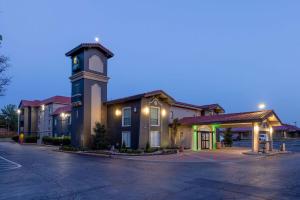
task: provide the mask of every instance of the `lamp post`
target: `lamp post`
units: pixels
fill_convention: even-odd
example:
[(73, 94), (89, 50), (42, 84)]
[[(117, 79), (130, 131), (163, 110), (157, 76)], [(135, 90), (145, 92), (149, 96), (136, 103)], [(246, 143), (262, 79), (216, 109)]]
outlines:
[(20, 135), (20, 118), (21, 110), (19, 109), (17, 110), (18, 118), (18, 135)]

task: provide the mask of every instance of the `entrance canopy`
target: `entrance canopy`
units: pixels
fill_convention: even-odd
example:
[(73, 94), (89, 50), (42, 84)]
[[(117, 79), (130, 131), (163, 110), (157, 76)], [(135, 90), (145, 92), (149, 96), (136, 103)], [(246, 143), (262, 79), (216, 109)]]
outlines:
[(252, 127), (254, 122), (255, 123), (262, 123), (267, 121), (270, 126), (281, 126), (282, 124), (279, 118), (273, 110), (265, 110), (261, 111), (247, 112), (237, 113), (233, 113), (216, 115), (208, 116), (186, 117), (178, 121), (182, 125), (209, 125), (218, 124), (219, 126), (224, 128), (229, 127)]
[[(186, 117), (179, 120), (180, 125), (185, 126), (193, 126), (194, 134), (194, 138), (197, 138), (197, 133), (199, 126), (205, 125), (211, 127), (212, 133), (212, 141), (213, 149), (217, 148), (216, 147), (216, 128), (224, 128), (247, 127), (252, 127), (252, 151), (256, 153), (259, 151), (259, 135), (260, 131), (266, 131), (270, 139), (270, 145), (269, 150), (272, 151), (273, 144), (272, 139), (273, 127), (281, 126), (282, 124), (279, 118), (273, 110), (262, 110), (264, 111), (246, 112), (238, 113), (222, 114), (218, 115), (206, 116)], [(197, 146), (196, 142), (193, 147)]]

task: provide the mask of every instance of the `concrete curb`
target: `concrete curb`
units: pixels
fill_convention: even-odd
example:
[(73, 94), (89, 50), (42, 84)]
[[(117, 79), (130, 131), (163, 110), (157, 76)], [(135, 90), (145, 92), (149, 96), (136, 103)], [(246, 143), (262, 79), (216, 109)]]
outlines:
[(256, 153), (249, 151), (251, 152), (243, 152), (244, 155), (256, 156), (260, 156), (265, 157), (278, 155), (285, 154), (292, 154), (292, 152), (290, 151), (283, 151), (285, 152), (281, 151), (274, 152), (268, 153)]
[(58, 149), (54, 149), (53, 151), (65, 153), (75, 154), (79, 155), (92, 156), (101, 157), (112, 158), (112, 155), (103, 154), (91, 153), (86, 152), (74, 151), (63, 151)]

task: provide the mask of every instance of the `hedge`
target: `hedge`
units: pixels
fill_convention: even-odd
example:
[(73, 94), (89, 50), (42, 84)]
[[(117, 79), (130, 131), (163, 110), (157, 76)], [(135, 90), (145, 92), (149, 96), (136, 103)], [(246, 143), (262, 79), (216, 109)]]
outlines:
[[(36, 136), (24, 136), (24, 138), (23, 142), (26, 143), (37, 143), (38, 137)], [(19, 142), (19, 136), (17, 135), (15, 136), (13, 136), (12, 139), (13, 140), (16, 142)]]
[(44, 144), (51, 145), (70, 145), (71, 143), (71, 138), (69, 136), (61, 137), (54, 137), (44, 136), (42, 140)]

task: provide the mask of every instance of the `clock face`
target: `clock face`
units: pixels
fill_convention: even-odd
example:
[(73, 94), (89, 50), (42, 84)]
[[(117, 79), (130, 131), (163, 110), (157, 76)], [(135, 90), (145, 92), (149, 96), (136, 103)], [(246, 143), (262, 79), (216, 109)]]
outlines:
[(77, 71), (80, 67), (79, 59), (76, 55), (74, 58), (73, 56), (72, 65), (72, 69), (73, 71)]

